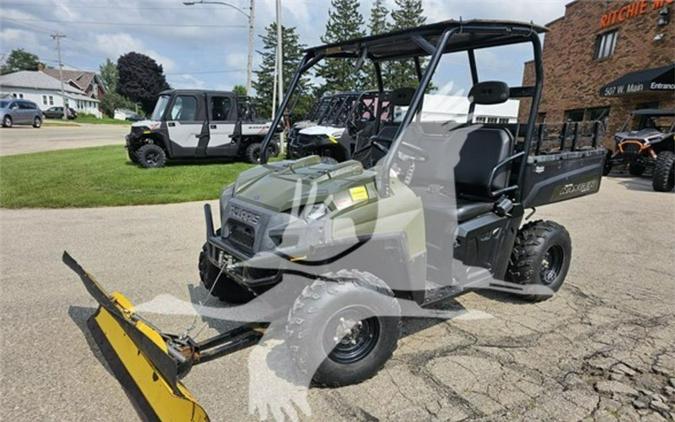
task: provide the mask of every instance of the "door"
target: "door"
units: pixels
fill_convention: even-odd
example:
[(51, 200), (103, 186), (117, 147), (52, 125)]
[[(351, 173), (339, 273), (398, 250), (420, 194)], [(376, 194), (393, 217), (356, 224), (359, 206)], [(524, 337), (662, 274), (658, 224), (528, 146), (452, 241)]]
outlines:
[(26, 124), (28, 123), (32, 123), (33, 111), (32, 105), (25, 101), (17, 101), (19, 107), (17, 115), (18, 118), (14, 122)]
[(209, 139), (206, 151), (206, 156), (232, 156), (236, 154), (238, 146), (234, 137), (236, 122), (237, 124), (235, 101), (234, 97), (225, 95), (208, 95), (209, 121)]
[(197, 148), (201, 136), (204, 123), (203, 110), (200, 106), (198, 97), (194, 95), (176, 95), (166, 118), (167, 131), (171, 145), (169, 147), (172, 156), (181, 157), (191, 157), (196, 155)]

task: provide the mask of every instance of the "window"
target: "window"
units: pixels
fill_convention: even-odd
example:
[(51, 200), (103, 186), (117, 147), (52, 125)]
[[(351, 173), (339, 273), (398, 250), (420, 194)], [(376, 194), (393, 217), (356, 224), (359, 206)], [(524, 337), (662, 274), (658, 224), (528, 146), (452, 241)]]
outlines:
[(214, 96), (215, 97), (211, 97), (211, 121), (222, 121), (227, 120), (232, 106), (232, 102), (231, 98), (227, 97), (219, 96), (218, 97)]
[(48, 100), (46, 95), (42, 95), (42, 99), (43, 105), (48, 105)]
[(618, 31), (614, 30), (615, 31), (608, 32), (601, 34), (596, 38), (595, 51), (595, 59), (602, 60), (607, 58), (613, 55), (616, 46)]
[(54, 103), (53, 96), (49, 96), (49, 105), (54, 105)]
[(605, 122), (608, 117), (610, 109), (609, 107), (596, 107), (592, 108), (588, 108), (586, 111), (586, 120), (591, 121), (601, 121)]
[(572, 110), (569, 110), (565, 111), (564, 118), (565, 121), (569, 121), (576, 122), (583, 121), (584, 117), (584, 109), (576, 109)]
[(196, 120), (197, 108), (197, 99), (192, 96), (177, 96), (175, 100), (172, 108), (170, 114), (170, 120), (183, 121), (192, 121)]

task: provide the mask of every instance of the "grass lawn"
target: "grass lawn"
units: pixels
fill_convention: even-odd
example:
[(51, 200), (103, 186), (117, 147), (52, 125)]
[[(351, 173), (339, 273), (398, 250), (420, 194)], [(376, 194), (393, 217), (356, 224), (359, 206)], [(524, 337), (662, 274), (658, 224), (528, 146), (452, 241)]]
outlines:
[(54, 208), (132, 205), (183, 202), (217, 198), (224, 186), (234, 181), (238, 174), (253, 165), (242, 163), (173, 164), (160, 169), (143, 169), (129, 162), (123, 146), (103, 146), (98, 147), (56, 151), (0, 157), (0, 207), (9, 208), (38, 207)]
[(53, 126), (77, 126), (80, 124), (106, 124), (125, 125), (129, 126), (133, 123), (129, 121), (113, 119), (108, 117), (97, 118), (92, 115), (84, 114), (79, 116), (75, 119), (65, 121), (62, 119), (45, 118), (42, 125)]
[(92, 115), (84, 114), (82, 115), (78, 115), (76, 119), (72, 121), (76, 123), (97, 124), (112, 124), (125, 125), (129, 126), (133, 123), (129, 121), (113, 119), (108, 117), (97, 118)]

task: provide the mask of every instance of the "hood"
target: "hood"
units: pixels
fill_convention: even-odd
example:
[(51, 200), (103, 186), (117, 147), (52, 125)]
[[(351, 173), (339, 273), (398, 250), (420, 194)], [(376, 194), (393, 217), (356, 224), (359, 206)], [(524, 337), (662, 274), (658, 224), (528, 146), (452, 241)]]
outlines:
[(146, 127), (152, 130), (159, 128), (162, 122), (150, 120), (141, 120), (132, 123), (131, 126), (133, 128), (137, 127), (141, 127), (145, 128)]
[(320, 135), (324, 135), (328, 136), (329, 135), (338, 138), (343, 134), (345, 128), (342, 128), (330, 126), (313, 126), (301, 130), (300, 134), (304, 135), (315, 136)]
[(650, 128), (648, 129), (643, 129), (635, 131), (629, 131), (616, 133), (615, 137), (618, 141), (622, 141), (628, 139), (633, 139), (652, 142), (660, 140), (669, 135), (670, 134), (664, 134), (656, 129)]
[[(328, 197), (339, 192), (345, 191), (352, 187), (363, 186), (374, 181), (376, 172), (364, 170), (362, 164), (356, 161), (348, 161), (336, 164), (323, 164), (318, 156), (310, 156), (294, 161), (283, 161), (256, 167), (240, 174), (235, 185), (234, 197), (277, 212), (283, 212), (289, 210), (294, 206), (322, 202)], [(294, 198), (299, 190), (300, 198), (298, 203), (294, 203)]]

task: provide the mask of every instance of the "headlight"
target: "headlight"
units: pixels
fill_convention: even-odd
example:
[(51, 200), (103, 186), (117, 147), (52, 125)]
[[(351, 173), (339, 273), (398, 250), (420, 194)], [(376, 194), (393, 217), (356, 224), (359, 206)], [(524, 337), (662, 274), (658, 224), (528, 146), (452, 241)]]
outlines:
[(309, 222), (318, 220), (328, 214), (329, 210), (325, 204), (321, 203), (322, 204), (316, 204), (309, 206), (305, 207), (305, 211), (303, 211), (303, 216), (305, 220)]

